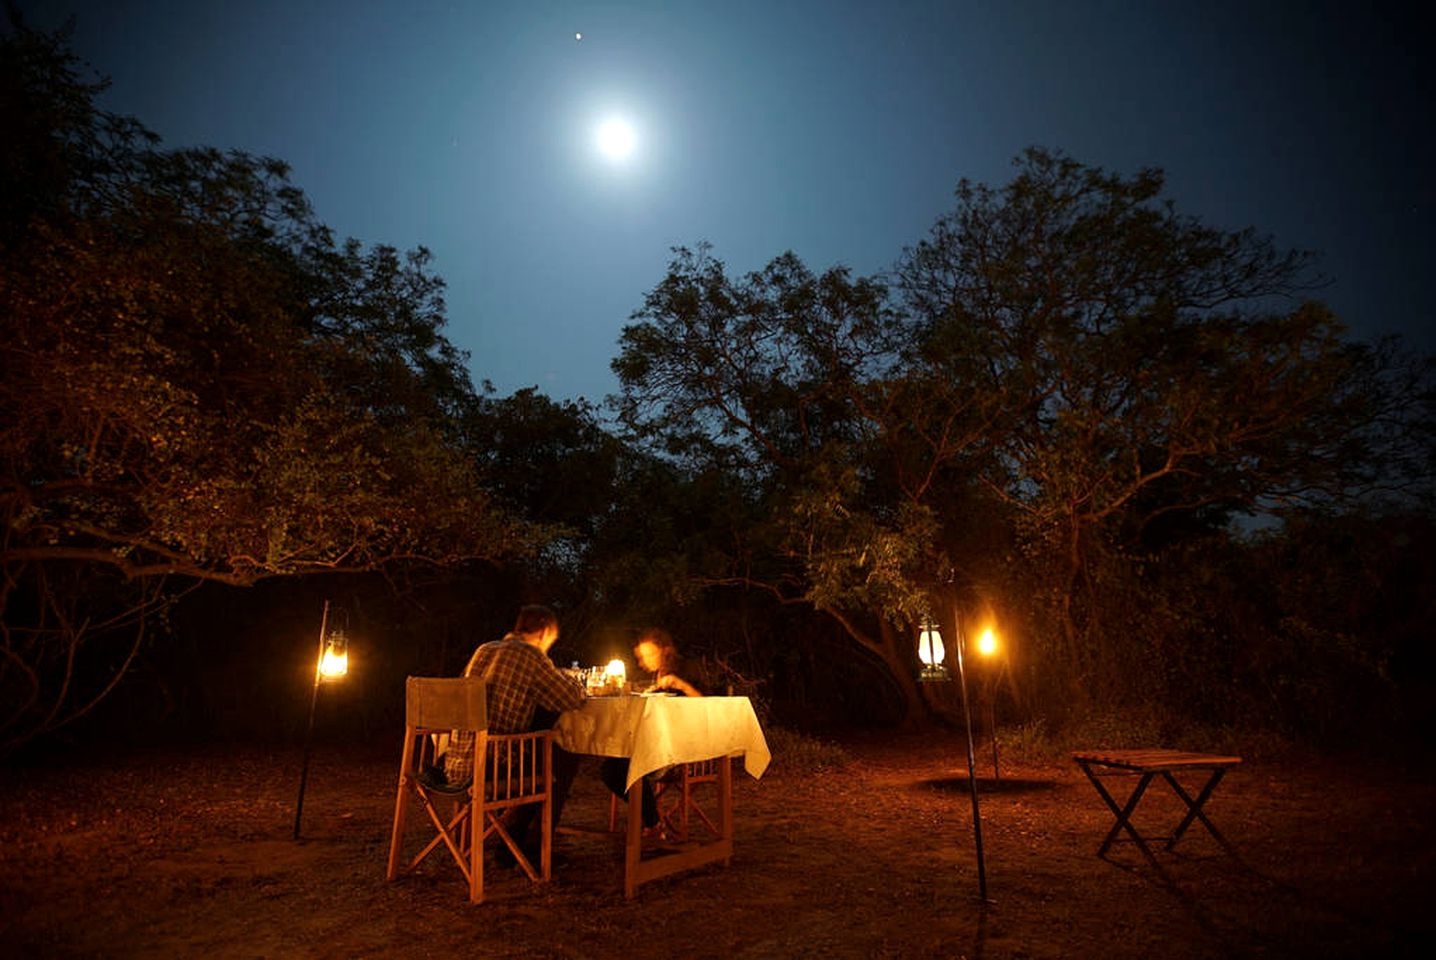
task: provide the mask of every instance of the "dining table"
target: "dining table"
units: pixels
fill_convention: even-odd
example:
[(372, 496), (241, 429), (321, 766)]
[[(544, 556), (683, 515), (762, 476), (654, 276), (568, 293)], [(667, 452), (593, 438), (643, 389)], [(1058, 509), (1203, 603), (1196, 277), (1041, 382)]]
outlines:
[[(741, 757), (744, 771), (755, 780), (762, 777), (772, 757), (750, 699), (739, 696), (685, 697), (662, 693), (589, 696), (580, 708), (562, 713), (554, 728), (556, 745), (574, 754), (628, 758), (628, 808), (624, 832), (624, 894), (631, 899), (641, 884), (678, 872), (715, 862), (730, 863), (733, 850), (732, 758)], [(711, 835), (702, 839), (686, 838), (682, 843), (644, 843), (642, 816), (642, 789), (634, 789), (645, 775), (659, 773), (681, 765), (712, 760), (717, 769), (717, 805)]]

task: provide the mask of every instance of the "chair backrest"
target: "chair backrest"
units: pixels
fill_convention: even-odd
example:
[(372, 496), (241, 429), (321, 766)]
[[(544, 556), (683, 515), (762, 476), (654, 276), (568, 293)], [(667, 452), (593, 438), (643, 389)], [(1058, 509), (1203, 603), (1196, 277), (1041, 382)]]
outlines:
[(487, 729), (485, 686), (484, 679), (477, 677), (440, 678), (411, 676), (406, 679), (406, 722), (409, 727), (416, 730), (454, 730), (481, 731)]

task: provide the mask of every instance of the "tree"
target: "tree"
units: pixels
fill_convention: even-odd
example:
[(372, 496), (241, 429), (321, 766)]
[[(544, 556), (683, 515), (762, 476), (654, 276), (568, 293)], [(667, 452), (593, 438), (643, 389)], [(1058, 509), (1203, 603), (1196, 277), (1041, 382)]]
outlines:
[(442, 281), (428, 272), (428, 254), (335, 243), (278, 161), (210, 150), (163, 151), (140, 125), (94, 108), (101, 84), (83, 82), (62, 37), (32, 33), (14, 18), (3, 43), (3, 129), (24, 131), (10, 160), (15, 200), (0, 210), (0, 324), (0, 508), (4, 521), (0, 611), (3, 615), (0, 736), (12, 745), (60, 725), (109, 689), (178, 583), (208, 581), (242, 586), (270, 576), (377, 569), (395, 563), (493, 559), (525, 550), (536, 533), (493, 502), (463, 444), (462, 417), (477, 403), (459, 352), (443, 337)]
[(1382, 481), (1394, 435), (1377, 429), (1410, 400), (1396, 385), (1391, 355), (1352, 340), (1322, 304), (1296, 299), (1317, 285), (1307, 254), (1280, 251), (1253, 230), (1221, 231), (1179, 214), (1162, 195), (1163, 175), (1148, 169), (1126, 179), (1035, 148), (1018, 159), (1016, 178), (1000, 190), (962, 182), (956, 211), (939, 219), (929, 238), (907, 251), (897, 270), (905, 307), (927, 352), (936, 357), (984, 358), (971, 387), (999, 398), (1005, 413), (986, 440), (993, 453), (980, 479), (1014, 511), (1056, 624), (1045, 652), (1078, 695), (1128, 678), (1142, 647), (1121, 642), (1131, 631), (1103, 629), (1103, 576), (1119, 575), (1126, 551), (1149, 549), (1180, 530), (1220, 529), (1237, 513), (1274, 512), (1318, 498), (1352, 497)]
[(616, 370), (623, 385), (621, 419), (655, 451), (743, 477), (760, 518), (731, 538), (701, 583), (751, 583), (832, 615), (856, 642), (882, 659), (916, 720), (929, 696), (912, 682), (913, 628), (923, 613), (939, 614), (950, 631), (954, 608), (968, 616), (993, 603), (1024, 625), (1056, 693), (1107, 692), (1142, 662), (1122, 629), (1107, 629), (1103, 589), (1136, 570), (1134, 552), (1190, 531), (1219, 528), (1236, 513), (1270, 510), (1317, 495), (1346, 496), (1378, 479), (1368, 456), (1383, 440), (1377, 426), (1401, 405), (1382, 351), (1347, 341), (1339, 324), (1322, 305), (1294, 299), (1314, 284), (1307, 255), (1280, 251), (1253, 231), (1219, 231), (1176, 213), (1155, 170), (1124, 178), (1034, 149), (1017, 159), (1017, 176), (1001, 190), (961, 182), (955, 209), (897, 263), (894, 297), (883, 283), (836, 269), (815, 277), (790, 253), (736, 282), (706, 248), (679, 251), (624, 333)]
[(927, 499), (933, 478), (931, 455), (955, 456), (965, 446), (975, 420), (966, 407), (934, 403), (923, 416), (914, 416), (913, 403), (935, 399), (902, 369), (900, 331), (880, 283), (852, 277), (841, 267), (816, 277), (791, 253), (776, 258), (764, 269), (734, 282), (707, 249), (677, 251), (668, 273), (622, 335), (622, 353), (613, 365), (624, 387), (620, 416), (638, 437), (663, 455), (677, 457), (696, 476), (725, 473), (738, 478), (744, 496), (725, 500), (727, 523), (714, 526), (705, 551), (687, 547), (690, 576), (708, 587), (741, 585), (765, 591), (782, 604), (808, 604), (833, 618), (854, 642), (883, 662), (914, 720), (921, 710), (910, 631), (923, 609), (935, 566), (927, 548), (936, 527)]

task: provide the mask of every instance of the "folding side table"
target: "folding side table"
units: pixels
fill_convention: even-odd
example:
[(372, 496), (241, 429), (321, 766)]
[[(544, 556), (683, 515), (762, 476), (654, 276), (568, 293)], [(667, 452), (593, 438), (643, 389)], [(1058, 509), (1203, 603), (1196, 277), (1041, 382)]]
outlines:
[[(1203, 812), (1204, 806), (1228, 770), (1242, 762), (1241, 757), (1196, 753), (1166, 749), (1153, 748), (1117, 750), (1087, 751), (1072, 754), (1074, 759), (1117, 819), (1096, 853), (1102, 858), (1124, 830), (1146, 856), (1155, 863), (1155, 859), (1147, 845), (1149, 840), (1165, 840), (1165, 849), (1171, 850), (1193, 822), (1199, 820), (1224, 849), (1233, 853), (1230, 845)], [(1142, 837), (1131, 823), (1132, 816), (1152, 780), (1160, 775), (1187, 807), (1187, 813), (1169, 837)], [(1135, 787), (1124, 803), (1119, 805), (1101, 780), (1116, 776), (1138, 777)], [(1183, 771), (1207, 771), (1207, 780), (1193, 797), (1173, 775)]]

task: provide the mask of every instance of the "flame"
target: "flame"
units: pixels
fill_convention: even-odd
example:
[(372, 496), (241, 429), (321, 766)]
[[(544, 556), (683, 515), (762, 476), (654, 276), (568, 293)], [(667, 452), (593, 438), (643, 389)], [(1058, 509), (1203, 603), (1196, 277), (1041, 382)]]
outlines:
[(989, 627), (983, 630), (978, 639), (977, 644), (977, 648), (979, 653), (984, 656), (990, 656), (996, 652), (997, 648), (997, 641), (993, 628)]
[(626, 676), (626, 666), (623, 660), (616, 658), (609, 661), (604, 670), (605, 677), (610, 680), (615, 680), (622, 683)]
[(348, 667), (347, 650), (337, 649), (332, 645), (325, 650), (318, 669), (322, 678), (329, 679), (336, 679), (346, 675)]

